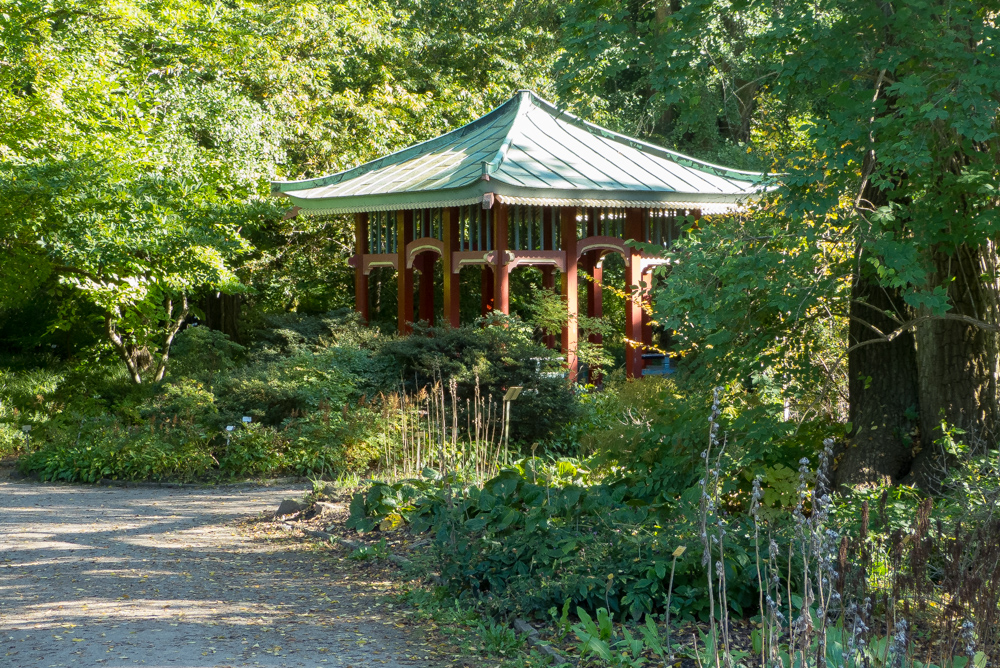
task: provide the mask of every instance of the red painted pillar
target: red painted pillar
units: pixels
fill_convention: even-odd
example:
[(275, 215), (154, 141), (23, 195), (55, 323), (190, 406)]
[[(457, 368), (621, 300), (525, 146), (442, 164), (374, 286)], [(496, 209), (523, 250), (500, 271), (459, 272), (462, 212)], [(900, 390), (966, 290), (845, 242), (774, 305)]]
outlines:
[(508, 208), (506, 204), (498, 203), (492, 207), (495, 258), (494, 281), (495, 295), (493, 308), (509, 315), (509, 272), (507, 268), (508, 232)]
[(494, 283), (494, 269), (487, 265), (483, 265), (481, 271), (481, 315), (485, 315), (494, 309), (494, 305), (495, 290)]
[(369, 307), (369, 280), (364, 271), (364, 256), (369, 252), (368, 245), (368, 212), (355, 213), (355, 244), (356, 248), (355, 285), (355, 307), (364, 322), (368, 322), (370, 318)]
[(397, 316), (399, 333), (408, 334), (412, 332), (412, 323), (414, 319), (413, 286), (413, 269), (407, 267), (407, 245), (413, 238), (413, 210), (397, 211), (397, 257), (398, 261), (397, 282), (397, 297), (398, 307)]
[(457, 207), (443, 209), (443, 255), (442, 259), (443, 277), (443, 317), (445, 325), (455, 328), (460, 327), (460, 267), (455, 264), (453, 254), (459, 250), (459, 217), (460, 213)]
[(419, 254), (416, 259), (415, 267), (420, 273), (420, 278), (418, 286), (419, 298), (419, 320), (427, 322), (429, 326), (434, 326), (434, 288), (433, 279), (436, 257), (434, 251), (426, 251)]
[(554, 267), (548, 266), (541, 267), (542, 277), (542, 286), (555, 292), (555, 286)]
[(577, 240), (576, 215), (577, 211), (575, 207), (564, 207), (560, 209), (562, 249), (565, 253), (565, 270), (562, 275), (562, 294), (567, 306), (569, 320), (562, 334), (562, 350), (566, 360), (570, 381), (574, 383), (577, 379), (578, 365), (577, 353), (578, 345), (578, 296), (577, 273)]
[[(629, 257), (627, 258), (626, 275), (628, 288), (632, 295), (626, 304), (626, 374), (628, 378), (641, 377), (642, 363), (641, 356), (642, 352), (641, 343), (643, 339), (642, 314), (641, 301), (643, 297), (637, 292), (641, 286), (641, 254), (635, 247), (628, 246)], [(642, 236), (643, 210), (638, 208), (626, 208), (625, 235), (626, 239), (640, 240)]]

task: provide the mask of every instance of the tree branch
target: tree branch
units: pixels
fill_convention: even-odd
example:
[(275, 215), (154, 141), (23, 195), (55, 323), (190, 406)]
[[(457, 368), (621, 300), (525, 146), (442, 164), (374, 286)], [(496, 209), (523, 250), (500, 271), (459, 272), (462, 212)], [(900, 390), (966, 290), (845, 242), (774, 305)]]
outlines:
[[(186, 293), (182, 293), (182, 305), (177, 319), (171, 323), (169, 331), (164, 343), (162, 352), (153, 381), (158, 382), (162, 381), (165, 374), (166, 367), (169, 357), (170, 348), (175, 337), (184, 322), (189, 311), (189, 307), (188, 298)], [(167, 313), (169, 321), (173, 314), (173, 308), (172, 301), (168, 296), (167, 301)]]
[(107, 313), (105, 319), (106, 332), (113, 345), (125, 364), (134, 383), (141, 386), (142, 380), (141, 375), (135, 363), (135, 360), (129, 355), (127, 347), (120, 335), (116, 331), (112, 314)]

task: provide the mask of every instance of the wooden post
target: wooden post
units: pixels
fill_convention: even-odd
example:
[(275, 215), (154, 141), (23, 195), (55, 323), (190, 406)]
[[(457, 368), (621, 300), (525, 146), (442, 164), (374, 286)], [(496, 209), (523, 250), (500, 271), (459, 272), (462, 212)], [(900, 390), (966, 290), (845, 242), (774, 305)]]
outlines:
[(369, 252), (368, 243), (368, 212), (355, 213), (355, 235), (356, 257), (357, 263), (355, 267), (355, 307), (365, 324), (370, 320), (369, 303), (369, 282), (368, 277), (364, 272), (364, 256)]
[(495, 293), (494, 282), (494, 269), (487, 265), (481, 266), (481, 315), (485, 315), (493, 310)]
[(508, 245), (508, 208), (506, 204), (497, 203), (492, 207), (493, 217), (493, 222), (495, 259), (494, 280), (495, 295), (493, 309), (501, 311), (505, 314), (509, 314), (509, 272), (506, 266)]
[(568, 322), (562, 333), (562, 350), (566, 360), (570, 381), (574, 383), (577, 379), (578, 365), (577, 353), (578, 343), (578, 305), (576, 207), (562, 207), (560, 211), (561, 225), (562, 249), (565, 253), (565, 270), (562, 275), (562, 294), (566, 302), (568, 313)]
[(413, 238), (413, 210), (399, 210), (397, 214), (397, 249), (398, 269), (397, 273), (398, 331), (402, 334), (408, 334), (412, 332), (412, 324), (414, 317), (413, 288), (413, 269), (407, 267), (406, 246)]
[[(629, 254), (626, 270), (627, 284), (632, 296), (626, 303), (626, 337), (628, 341), (626, 345), (626, 377), (631, 378), (640, 377), (643, 366), (641, 356), (642, 352), (641, 343), (643, 339), (641, 296), (637, 292), (641, 286), (641, 253), (633, 246), (626, 247)], [(638, 208), (626, 208), (625, 239), (642, 240), (643, 210)]]
[(421, 274), (418, 286), (419, 296), (419, 320), (426, 321), (429, 326), (434, 326), (434, 285), (433, 280), (436, 257), (434, 251), (426, 251), (419, 254), (416, 259), (415, 266)]
[(460, 213), (457, 207), (445, 208), (442, 214), (443, 224), (443, 255), (442, 259), (443, 277), (443, 319), (446, 326), (456, 328), (460, 327), (460, 267), (455, 266), (453, 254), (459, 250), (459, 220)]

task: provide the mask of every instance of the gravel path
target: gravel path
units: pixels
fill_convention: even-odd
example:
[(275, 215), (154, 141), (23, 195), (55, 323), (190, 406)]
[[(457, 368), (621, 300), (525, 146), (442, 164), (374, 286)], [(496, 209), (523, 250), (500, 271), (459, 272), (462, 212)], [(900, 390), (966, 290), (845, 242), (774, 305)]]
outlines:
[(119, 488), (26, 484), (0, 481), (0, 668), (38, 666), (154, 666), (185, 668), (253, 666), (424, 667), (440, 665), (422, 632), (408, 626), (405, 616), (378, 603), (377, 583), (358, 583), (337, 557), (288, 535), (260, 518), (262, 511), (275, 509), (282, 498), (303, 495), (303, 487)]

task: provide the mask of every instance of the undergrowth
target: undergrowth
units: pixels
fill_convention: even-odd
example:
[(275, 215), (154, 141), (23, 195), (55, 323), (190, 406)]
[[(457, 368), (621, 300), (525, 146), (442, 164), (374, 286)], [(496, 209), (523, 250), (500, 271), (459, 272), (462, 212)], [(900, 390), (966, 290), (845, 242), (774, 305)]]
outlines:
[[(829, 485), (833, 440), (828, 438), (815, 461), (800, 459), (790, 503), (768, 502), (763, 474), (752, 476), (747, 495), (734, 473), (740, 455), (719, 429), (723, 414), (717, 393), (712, 406), (698, 480), (669, 498), (660, 487), (639, 484), (594, 460), (526, 458), (479, 485), (454, 474), (428, 470), (423, 477), (390, 484), (375, 482), (352, 500), (350, 527), (374, 532), (387, 517), (433, 539), (427, 566), (439, 571), (454, 599), (474, 602), (491, 620), (531, 617), (572, 629), (583, 662), (615, 666), (670, 665), (683, 656), (702, 666), (842, 666), (983, 667), (998, 645), (997, 616), (1000, 599), (1000, 521), (993, 514), (998, 497), (996, 452), (967, 459), (944, 483), (953, 493), (933, 499), (905, 486), (841, 498)], [(738, 648), (732, 636), (735, 617), (756, 620), (751, 646)], [(702, 630), (693, 645), (669, 634), (681, 622), (696, 622)]]

